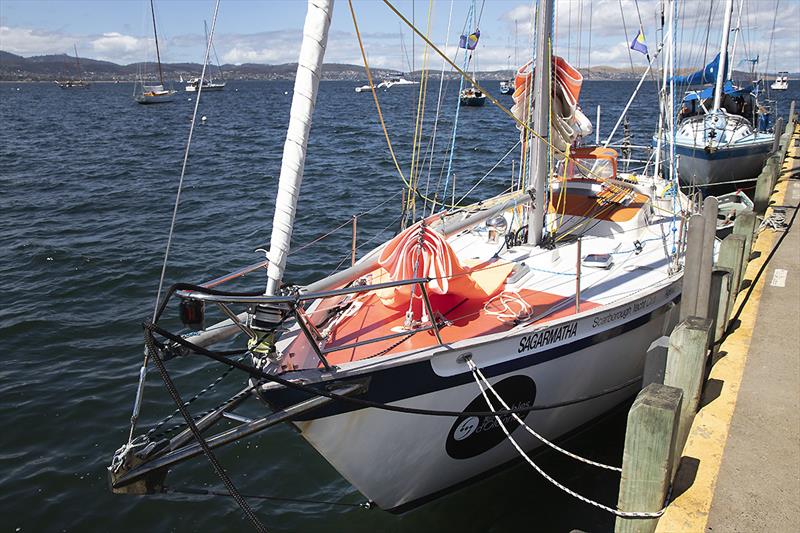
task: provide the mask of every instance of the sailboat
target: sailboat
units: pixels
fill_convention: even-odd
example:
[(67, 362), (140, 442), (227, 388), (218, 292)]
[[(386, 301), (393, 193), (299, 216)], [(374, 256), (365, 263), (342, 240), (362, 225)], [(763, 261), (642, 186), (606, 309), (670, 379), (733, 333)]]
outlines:
[[(484, 105), (486, 101), (486, 96), (481, 89), (473, 84), (473, 86), (462, 89), (459, 94), (459, 105), (464, 106), (479, 107)], [(475, 77), (476, 61), (473, 61), (476, 47), (477, 47), (481, 31), (477, 28), (474, 32), (468, 35), (462, 35), (460, 40), (459, 47), (465, 49), (465, 54), (468, 58), (468, 62), (472, 64), (472, 77), (474, 81)]]
[[(482, 378), (524, 422), (549, 439), (556, 439), (588, 424), (638, 393), (647, 347), (676, 321), (672, 310), (681, 292), (681, 244), (676, 242), (677, 211), (690, 208), (675, 186), (672, 195), (658, 194), (672, 184), (656, 176), (619, 176), (616, 151), (601, 147), (572, 147), (580, 135), (577, 104), (582, 83), (565, 60), (551, 54), (554, 0), (541, 1), (537, 21), (536, 64), (517, 72), (514, 114), (526, 163), (513, 190), (464, 206), (442, 206), (433, 214), (423, 216), (345, 269), (301, 287), (286, 286), (284, 280), (308, 142), (334, 0), (309, 1), (267, 260), (207, 283), (173, 285), (145, 330), (146, 347), (128, 442), (117, 451), (108, 470), (114, 492), (148, 493), (161, 491), (169, 468), (204, 451), (216, 448), (286, 421), (360, 492), (383, 509), (400, 511), (422, 503), (517, 458), (518, 453), (501, 430), (479, 387)], [(134, 438), (149, 361), (156, 364), (168, 384), (168, 364), (187, 364), (200, 354), (247, 372), (249, 380), (243, 390), (168, 439), (146, 432)], [(267, 285), (248, 293), (224, 290), (222, 283), (267, 267)], [(506, 413), (502, 418), (522, 451), (530, 451), (543, 445)], [(182, 322), (194, 332), (171, 332), (161, 323), (161, 315), (178, 300)], [(237, 334), (244, 361), (233, 360), (215, 347), (222, 342), (228, 351)], [(262, 413), (254, 418), (234, 412), (246, 401), (261, 403)], [(206, 327), (206, 307), (222, 310), (227, 320)], [(219, 421), (237, 424), (213, 432)], [(553, 83), (560, 100), (550, 105)]]
[[(502, 80), (500, 83), (500, 93), (506, 95), (510, 95), (514, 93), (515, 88), (514, 77), (507, 80)], [(518, 23), (515, 19), (514, 47), (514, 64), (517, 65), (517, 54), (518, 46), (517, 42), (518, 30)], [(510, 54), (508, 57), (509, 62), (510, 63), (511, 58)], [(509, 63), (508, 68), (508, 70), (511, 70)]]
[(160, 84), (156, 85), (147, 85), (143, 77), (140, 81), (140, 84), (137, 84), (134, 89), (134, 97), (135, 101), (141, 104), (153, 104), (171, 102), (176, 91), (165, 88), (163, 72), (160, 55), (154, 7), (153, 0), (150, 0), (150, 4), (156, 54)]
[[(757, 85), (741, 88), (735, 87), (730, 80), (732, 68), (725, 65), (728, 54), (728, 44), (733, 6), (733, 0), (726, 0), (722, 36), (719, 54), (703, 70), (687, 76), (677, 76), (675, 82), (693, 84), (714, 81), (714, 86), (701, 91), (691, 92), (685, 97), (680, 117), (681, 121), (675, 135), (674, 143), (679, 160), (679, 172), (681, 180), (688, 185), (733, 185), (744, 180), (754, 179), (760, 171), (772, 148), (774, 136), (769, 130), (771, 116), (766, 108), (757, 102)], [(713, 103), (711, 109), (706, 108), (713, 95)]]
[[(203, 92), (209, 91), (216, 92), (224, 90), (226, 83), (224, 80), (223, 72), (219, 64), (219, 60), (216, 56), (216, 51), (212, 45), (212, 49), (215, 55), (217, 67), (221, 81), (215, 81), (213, 77), (208, 79), (202, 79), (198, 77), (192, 78), (186, 82), (185, 91), (188, 92), (197, 92), (201, 86)], [(206, 23), (204, 20), (204, 26), (206, 38), (206, 42), (208, 42), (208, 32)]]
[(82, 79), (81, 76), (81, 68), (79, 58), (77, 51), (77, 47), (78, 46), (74, 45), (76, 68), (78, 79), (73, 79), (58, 81), (54, 81), (61, 89), (82, 88), (87, 88), (90, 86), (89, 82)]

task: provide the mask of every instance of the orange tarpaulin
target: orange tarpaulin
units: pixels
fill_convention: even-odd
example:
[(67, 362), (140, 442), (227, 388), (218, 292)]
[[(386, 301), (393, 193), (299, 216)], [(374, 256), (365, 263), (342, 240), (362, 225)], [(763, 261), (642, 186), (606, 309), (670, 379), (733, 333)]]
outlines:
[[(484, 300), (499, 292), (513, 267), (511, 263), (495, 261), (469, 267), (460, 262), (455, 252), (442, 234), (419, 222), (398, 235), (387, 244), (379, 258), (379, 263), (389, 280), (396, 281), (418, 278), (432, 278), (426, 285), (433, 308), (441, 311), (464, 300), (480, 299)], [(415, 301), (413, 307), (416, 317), (422, 310), (422, 302), (419, 287), (414, 285), (382, 289), (378, 294), (383, 304), (392, 308), (407, 308), (413, 293)]]

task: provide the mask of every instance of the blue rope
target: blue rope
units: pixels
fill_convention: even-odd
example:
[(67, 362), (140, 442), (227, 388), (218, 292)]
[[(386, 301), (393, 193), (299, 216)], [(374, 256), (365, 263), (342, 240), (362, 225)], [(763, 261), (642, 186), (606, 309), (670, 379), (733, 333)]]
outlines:
[[(456, 100), (456, 108), (449, 156), (447, 169), (442, 196), (443, 201), (446, 198), (450, 179), (458, 125), (458, 121), (460, 109), (460, 98), (465, 78), (461, 75), (459, 85), (458, 96)], [(472, 26), (475, 3), (473, 0), (467, 15), (467, 23), (465, 26), (465, 35)], [(464, 56), (463, 69), (465, 72), (468, 66), (469, 50), (464, 49)]]

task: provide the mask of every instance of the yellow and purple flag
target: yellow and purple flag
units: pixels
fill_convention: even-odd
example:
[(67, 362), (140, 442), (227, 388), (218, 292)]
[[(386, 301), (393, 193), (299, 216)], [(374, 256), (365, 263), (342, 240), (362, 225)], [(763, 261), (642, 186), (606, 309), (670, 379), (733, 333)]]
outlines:
[(648, 48), (646, 44), (644, 35), (642, 30), (640, 29), (637, 35), (631, 43), (630, 48), (639, 52), (645, 55), (648, 55)]
[(477, 46), (480, 35), (480, 31), (476, 29), (475, 32), (468, 35), (461, 35), (460, 38), (459, 47), (469, 50), (474, 50)]

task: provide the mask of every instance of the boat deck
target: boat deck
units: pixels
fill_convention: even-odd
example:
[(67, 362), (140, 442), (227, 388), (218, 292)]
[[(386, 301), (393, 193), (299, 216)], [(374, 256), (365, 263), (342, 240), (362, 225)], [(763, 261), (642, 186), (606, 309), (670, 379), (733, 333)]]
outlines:
[[(461, 264), (465, 265), (478, 286), (485, 288), (484, 294), (471, 297), (457, 297), (449, 293), (441, 295), (429, 290), (432, 308), (439, 324), (442, 343), (451, 345), (460, 341), (510, 332), (516, 328), (546, 323), (576, 313), (576, 283), (578, 244), (567, 236), (551, 250), (525, 244), (507, 248), (501, 239), (492, 239), (489, 228), (481, 225), (449, 238), (448, 242)], [(580, 251), (583, 262), (581, 269), (580, 312), (617, 302), (664, 282), (670, 275), (669, 254), (678, 233), (670, 215), (645, 215), (642, 211), (650, 211), (650, 204), (641, 201), (641, 194), (635, 193), (631, 202), (611, 207), (602, 218), (580, 219), (594, 224), (593, 234), (581, 238)], [(320, 345), (330, 364), (339, 365), (386, 355), (426, 350), (440, 344), (430, 323), (417, 287), (416, 297), (397, 305), (387, 304), (387, 294), (367, 292), (348, 300), (342, 298), (321, 300), (309, 309), (309, 317), (325, 340)], [(317, 367), (320, 363), (305, 337), (296, 333), (290, 343), (282, 343), (288, 370)], [(592, 254), (604, 254), (612, 260), (607, 269), (587, 266), (586, 257)], [(381, 268), (366, 276), (369, 285), (389, 281), (388, 273)], [(519, 229), (517, 213), (511, 209), (505, 215), (509, 229)], [(319, 319), (328, 310), (338, 308), (336, 318), (327, 321)], [(410, 307), (414, 310), (415, 325), (408, 328), (406, 314)], [(561, 220), (564, 227), (573, 227), (579, 217), (573, 216), (571, 223)], [(662, 200), (661, 210), (671, 209), (671, 200)], [(649, 223), (642, 224), (643, 216)]]

